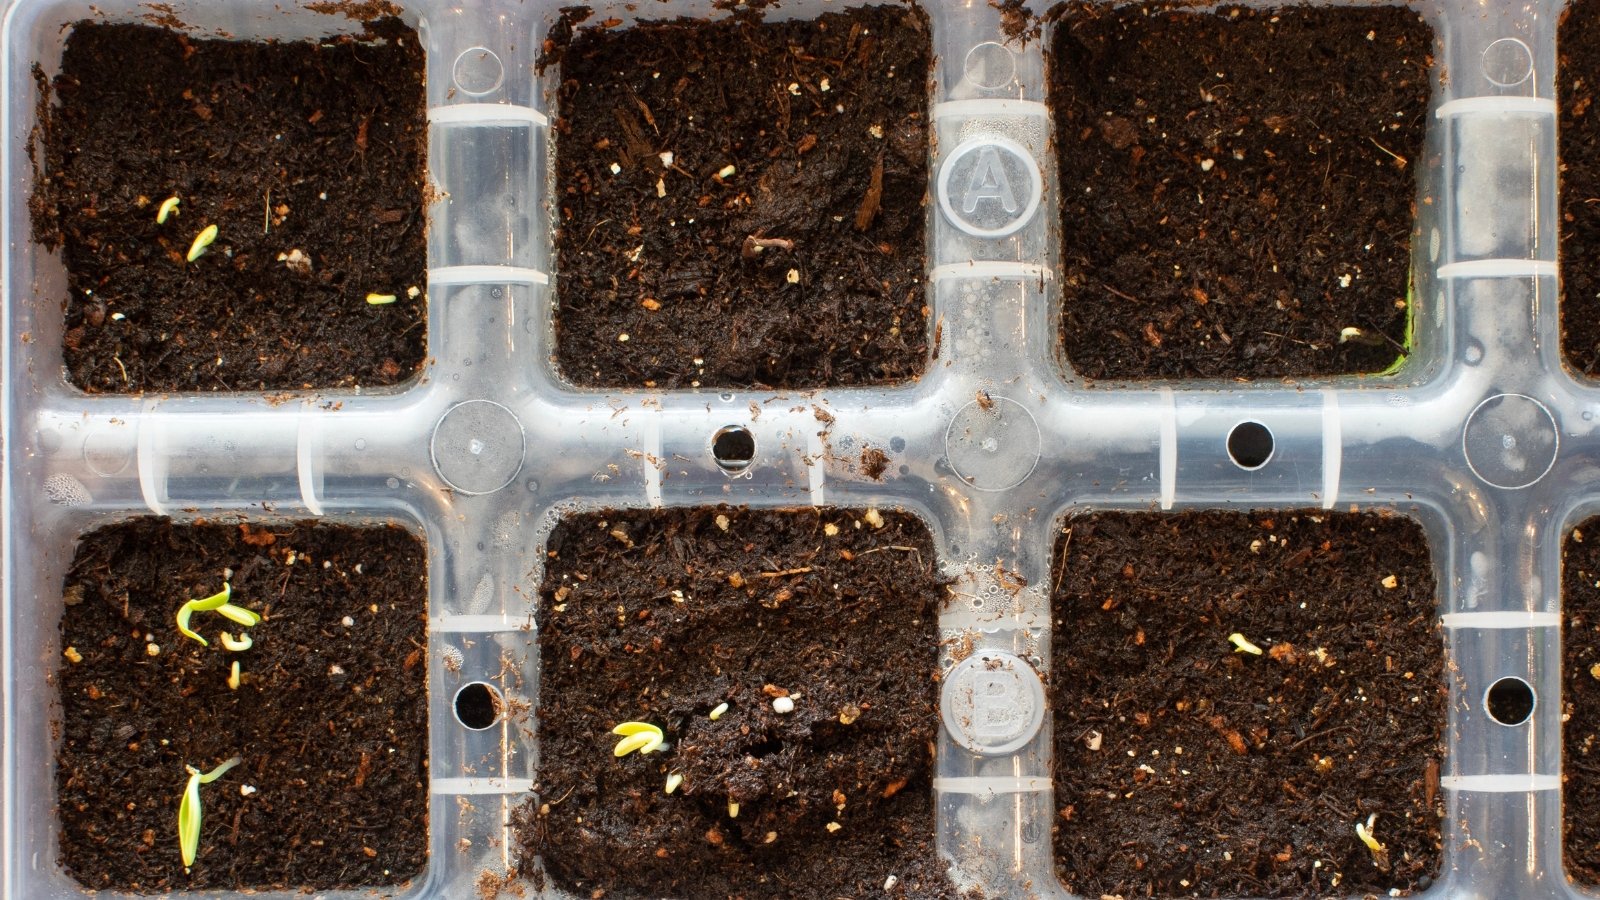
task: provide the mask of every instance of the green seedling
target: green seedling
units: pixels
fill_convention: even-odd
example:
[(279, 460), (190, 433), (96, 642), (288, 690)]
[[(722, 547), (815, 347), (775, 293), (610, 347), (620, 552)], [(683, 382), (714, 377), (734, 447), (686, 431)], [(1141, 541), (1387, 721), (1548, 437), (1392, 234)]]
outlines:
[(664, 745), (664, 734), (658, 726), (641, 722), (624, 722), (613, 729), (612, 733), (624, 737), (614, 748), (614, 756), (620, 758), (636, 751), (646, 754), (656, 751)]
[(1229, 635), (1228, 640), (1236, 647), (1235, 652), (1246, 653), (1254, 655), (1262, 655), (1264, 651), (1258, 646), (1250, 641), (1241, 633), (1236, 632)]
[(157, 224), (165, 224), (169, 217), (177, 211), (180, 203), (180, 198), (176, 196), (172, 196), (163, 201), (160, 205), (156, 217)]
[(1416, 308), (1414, 300), (1414, 284), (1408, 282), (1408, 289), (1406, 297), (1406, 323), (1402, 343), (1403, 351), (1390, 366), (1376, 374), (1380, 377), (1395, 375), (1401, 368), (1415, 348), (1415, 330), (1417, 322)]
[(178, 815), (178, 829), (183, 862), (186, 870), (193, 865), (198, 849), (202, 819), (202, 809), (200, 797), (200, 785), (213, 782), (242, 761), (240, 757), (235, 756), (205, 774), (191, 766), (184, 766), (189, 776), (180, 804)]
[(219, 228), (213, 223), (204, 229), (195, 237), (186, 258), (188, 262), (194, 262), (206, 253), (207, 249), (218, 238)]
[(252, 611), (231, 604), (231, 584), (225, 582), (223, 589), (216, 594), (200, 599), (192, 599), (183, 604), (176, 616), (176, 623), (181, 633), (205, 646), (209, 645), (207, 640), (188, 626), (194, 612), (209, 611), (216, 612), (241, 625), (251, 627), (260, 622), (260, 616)]

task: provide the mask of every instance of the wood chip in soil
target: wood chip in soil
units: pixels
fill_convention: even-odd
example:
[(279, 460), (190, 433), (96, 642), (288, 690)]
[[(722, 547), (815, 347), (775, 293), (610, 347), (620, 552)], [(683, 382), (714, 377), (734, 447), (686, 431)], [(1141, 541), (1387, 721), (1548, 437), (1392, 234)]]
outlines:
[(923, 372), (928, 352), (924, 242), (929, 148), (927, 113), (932, 44), (927, 17), (920, 9), (878, 6), (825, 14), (816, 20), (764, 22), (751, 13), (712, 23), (646, 23), (615, 30), (603, 22), (575, 31), (566, 17), (545, 49), (546, 63), (560, 62), (561, 81), (555, 130), (558, 207), (556, 361), (564, 377), (581, 387), (817, 387), (905, 382)]
[[(539, 854), (554, 885), (582, 896), (716, 898), (956, 897), (934, 847), (931, 756), (937, 729), (937, 607), (945, 592), (927, 527), (911, 515), (884, 511), (881, 529), (866, 523), (861, 513), (837, 510), (753, 511), (723, 507), (688, 510), (585, 513), (565, 519), (551, 535), (539, 606), (541, 766), (533, 798), (516, 817), (525, 858)], [(614, 726), (631, 720), (662, 727), (667, 745), (660, 752), (613, 757)], [(673, 773), (684, 779), (670, 796), (664, 787)], [(716, 722), (708, 715), (724, 702), (729, 706)], [(786, 715), (774, 708), (780, 698), (794, 707)]]
[[(1055, 847), (1058, 870), (1069, 891), (1092, 897), (1303, 897), (1421, 891), (1439, 876), (1444, 799), (1439, 786), (1447, 697), (1434, 572), (1423, 531), (1413, 520), (1379, 514), (1190, 512), (1181, 514), (1101, 513), (1068, 519), (1056, 550), (1059, 583), (1054, 592)], [(1369, 851), (1354, 829), (1369, 822), (1384, 853)], [(1242, 651), (1229, 637), (1234, 634), (1261, 653)]]
[[(151, 26), (79, 22), (68, 36), (61, 67), (41, 105), (38, 188), (30, 202), (35, 240), (60, 251), (68, 271), (63, 346), (69, 383), (90, 392), (253, 391), (387, 386), (417, 373), (424, 358), (426, 262), (423, 198), (426, 125), (423, 52), (416, 31), (391, 18), (370, 22), (362, 35), (283, 43), (210, 40)], [(203, 257), (186, 261), (196, 237), (213, 224), (219, 231)], [(178, 197), (178, 211), (157, 223), (162, 203)], [(387, 306), (367, 303), (368, 294), (396, 296)]]
[(1416, 12), (1402, 7), (1305, 7), (1188, 11), (1185, 4), (1066, 3), (1054, 28), (1050, 92), (1060, 167), (1064, 304), (1060, 337), (1067, 360), (1077, 373), (1090, 379), (1277, 378), (1380, 372), (1401, 357), (1407, 336), (1410, 257), (1429, 96), (1433, 34)]
[[(301, 525), (176, 524), (164, 519), (139, 518), (101, 528), (83, 536), (65, 580), (59, 675), (61, 718), (55, 785), (60, 808), (60, 862), (68, 874), (89, 889), (155, 893), (203, 890), (326, 890), (403, 884), (423, 870), (428, 850), (426, 635), (426, 553), (421, 541), (401, 528)], [(220, 644), (220, 631), (240, 635), (240, 626), (214, 613), (194, 613), (190, 626), (210, 642), (205, 647), (178, 632), (174, 616), (185, 601), (220, 591), (229, 568), (233, 603), (263, 615), (248, 650), (230, 653)], [(189, 764), (205, 772), (237, 754), (243, 762), (201, 790), (203, 816), (198, 856), (186, 875), (175, 820)], [(237, 691), (226, 684), (234, 660), (243, 674)]]

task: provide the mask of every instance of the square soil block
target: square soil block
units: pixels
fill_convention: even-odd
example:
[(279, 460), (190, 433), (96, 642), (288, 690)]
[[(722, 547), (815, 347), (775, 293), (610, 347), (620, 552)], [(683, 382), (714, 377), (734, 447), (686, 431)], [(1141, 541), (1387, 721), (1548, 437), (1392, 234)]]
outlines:
[(1407, 352), (1409, 266), (1416, 188), (1429, 96), (1433, 33), (1415, 12), (1400, 7), (1183, 10), (1168, 5), (1070, 3), (1055, 25), (1050, 90), (1060, 164), (1064, 285), (1061, 337), (1066, 358), (1078, 374), (1090, 379), (1273, 378), (1380, 372)]
[[(1056, 823), (1054, 841), (1059, 872), (1069, 890), (1090, 897), (1291, 897), (1368, 895), (1425, 889), (1440, 871), (1443, 795), (1438, 786), (1447, 701), (1434, 572), (1423, 530), (1411, 520), (1374, 514), (1193, 512), (1181, 514), (1102, 513), (1071, 519), (1056, 551), (1062, 567), (1053, 599)], [(1384, 852), (1369, 851), (1354, 829), (1368, 824)]]
[(1558, 27), (1557, 91), (1559, 100), (1558, 147), (1560, 182), (1559, 202), (1561, 213), (1559, 243), (1561, 295), (1562, 352), (1569, 367), (1591, 378), (1600, 370), (1600, 272), (1595, 269), (1600, 256), (1600, 204), (1589, 202), (1600, 193), (1600, 110), (1592, 108), (1600, 81), (1600, 1), (1576, 0), (1564, 9)]
[[(86, 888), (147, 893), (200, 890), (326, 890), (400, 884), (419, 874), (427, 859), (426, 553), (422, 541), (398, 527), (185, 525), (145, 517), (101, 528), (83, 537), (66, 579), (60, 671), (61, 737), (56, 759), (62, 867)], [(228, 652), (218, 634), (241, 635), (241, 626), (214, 612), (195, 612), (189, 626), (210, 643), (206, 647), (179, 632), (174, 617), (185, 601), (213, 595), (231, 582), (232, 603), (263, 615), (245, 651)], [(207, 772), (235, 755), (243, 762), (201, 790), (202, 826), (196, 863), (186, 875), (175, 823), (189, 765)], [(233, 662), (240, 664), (241, 686), (228, 687)]]
[(1600, 519), (1590, 519), (1571, 531), (1563, 546), (1562, 604), (1563, 616), (1562, 649), (1563, 754), (1562, 771), (1563, 856), (1567, 876), (1577, 883), (1588, 886), (1600, 885), (1600, 678), (1594, 673), (1600, 670), (1600, 587)]
[[(937, 607), (945, 592), (927, 527), (909, 514), (829, 510), (759, 511), (720, 509), (588, 513), (565, 519), (552, 534), (538, 617), (541, 675), (538, 713), (540, 764), (534, 798), (519, 816), (524, 852), (539, 855), (556, 886), (580, 896), (714, 898), (956, 897), (935, 849), (931, 783), (937, 721)], [(614, 757), (614, 727), (629, 720), (661, 727), (667, 744), (657, 752)], [(669, 776), (683, 779), (668, 793)]]
[[(67, 272), (65, 363), (70, 383), (89, 392), (243, 391), (393, 385), (415, 374), (423, 361), (426, 272), (423, 196), (426, 130), (423, 51), (413, 29), (385, 18), (360, 35), (294, 43), (201, 40), (164, 28), (79, 22), (67, 40), (60, 74), (43, 91), (40, 169), (32, 206), (35, 239), (52, 249), (62, 248)], [(211, 225), (219, 230), (203, 256), (188, 262), (196, 238)], [(180, 201), (163, 224), (156, 220), (165, 200)], [(368, 294), (398, 298), (387, 305), (370, 304)]]
[(932, 49), (927, 16), (917, 8), (869, 7), (827, 14), (815, 20), (765, 23), (747, 15), (720, 22), (645, 23), (620, 31), (586, 28), (568, 46), (550, 45), (561, 63), (560, 116), (556, 123), (557, 252), (556, 361), (564, 377), (580, 387), (741, 387), (801, 388), (889, 383), (915, 378), (926, 366), (928, 332), (924, 277), (929, 144), (927, 114)]

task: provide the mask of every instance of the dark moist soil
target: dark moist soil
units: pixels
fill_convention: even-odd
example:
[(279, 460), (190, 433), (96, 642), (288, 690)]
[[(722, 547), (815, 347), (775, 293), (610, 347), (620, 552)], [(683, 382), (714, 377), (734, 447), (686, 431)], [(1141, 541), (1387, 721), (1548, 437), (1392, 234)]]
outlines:
[[(63, 247), (70, 291), (66, 308), (65, 360), (69, 382), (90, 392), (262, 390), (393, 385), (415, 374), (423, 359), (425, 298), (408, 292), (426, 289), (423, 194), (426, 131), (423, 52), (414, 31), (393, 18), (372, 22), (365, 35), (298, 44), (201, 40), (164, 28), (79, 22), (72, 30), (43, 120), (43, 180), (32, 201), (35, 237), (50, 248)], [(195, 236), (214, 223), (220, 232), (204, 257), (185, 262)], [(179, 213), (158, 225), (157, 209), (168, 196), (180, 197)], [(391, 305), (368, 305), (367, 294), (396, 295)]]
[[(1440, 869), (1442, 798), (1438, 785), (1447, 702), (1432, 567), (1424, 533), (1412, 520), (1369, 514), (1196, 512), (1175, 515), (1104, 513), (1071, 519), (1057, 549), (1052, 703), (1056, 732), (1056, 863), (1069, 890), (1090, 897), (1302, 897), (1421, 890)], [(1374, 833), (1387, 850), (1384, 870), (1353, 830), (1375, 814)], [(1236, 651), (1229, 637), (1237, 632), (1264, 651), (1261, 656)]]
[[(61, 819), (61, 865), (87, 888), (154, 893), (208, 889), (336, 889), (399, 884), (419, 874), (427, 858), (426, 554), (421, 541), (401, 529), (324, 526), (181, 525), (146, 517), (102, 528), (84, 536), (66, 578), (60, 678), (62, 718), (56, 777)], [(230, 567), (234, 603), (263, 614), (249, 650), (231, 654), (219, 643), (219, 631), (239, 636), (240, 627), (215, 613), (195, 612), (190, 627), (210, 641), (206, 648), (178, 633), (174, 618), (183, 602), (218, 592)], [(190, 874), (184, 874), (175, 820), (190, 764), (205, 772), (237, 754), (243, 763), (201, 790), (203, 817), (198, 857)], [(234, 692), (226, 684), (232, 661), (241, 663), (242, 686)]]
[(1562, 597), (1563, 620), (1562, 646), (1563, 650), (1563, 762), (1562, 767), (1563, 855), (1567, 876), (1582, 885), (1600, 885), (1600, 679), (1590, 671), (1600, 664), (1600, 582), (1600, 519), (1590, 519), (1573, 530), (1564, 543)]
[[(1177, 10), (1154, 4), (1106, 5), (1074, 2), (1060, 12), (1052, 47), (1051, 103), (1055, 117), (1063, 211), (1063, 342), (1066, 359), (1080, 375), (1093, 379), (1300, 377), (1383, 371), (1401, 355), (1406, 338), (1409, 255), (1428, 99), (1433, 32), (1416, 13), (1400, 7)], [(1363, 334), (1340, 342), (1344, 328), (1359, 328)]]
[(1600, 1), (1576, 0), (1562, 11), (1558, 29), (1557, 89), (1559, 101), (1560, 229), (1562, 349), (1568, 366), (1589, 377), (1600, 371), (1600, 273), (1593, 262), (1600, 257), (1600, 205), (1591, 201), (1600, 196), (1600, 111), (1593, 108), (1600, 67)]
[[(579, 30), (569, 47), (559, 43), (572, 24), (555, 31), (546, 56), (561, 66), (556, 152), (558, 198), (556, 362), (565, 378), (583, 387), (814, 387), (898, 382), (921, 374), (928, 353), (924, 274), (931, 42), (927, 17), (917, 8), (871, 7), (824, 15), (817, 20), (764, 23), (747, 14), (716, 23), (648, 23), (613, 32), (604, 24)], [(760, 248), (748, 239), (780, 242)]]
[[(534, 798), (518, 817), (524, 852), (541, 855), (555, 885), (583, 896), (714, 898), (956, 897), (935, 850), (931, 781), (937, 714), (937, 605), (945, 591), (927, 528), (914, 516), (884, 512), (882, 529), (864, 522), (862, 513), (834, 510), (758, 511), (717, 509), (598, 513), (569, 517), (552, 533), (538, 619), (542, 667), (539, 717), (541, 764)], [(612, 727), (630, 719), (662, 726), (669, 750), (614, 759)], [(795, 711), (777, 714), (772, 701), (788, 692)], [(673, 795), (663, 790), (673, 772), (685, 779)], [(724, 702), (729, 710), (713, 723), (707, 714)]]

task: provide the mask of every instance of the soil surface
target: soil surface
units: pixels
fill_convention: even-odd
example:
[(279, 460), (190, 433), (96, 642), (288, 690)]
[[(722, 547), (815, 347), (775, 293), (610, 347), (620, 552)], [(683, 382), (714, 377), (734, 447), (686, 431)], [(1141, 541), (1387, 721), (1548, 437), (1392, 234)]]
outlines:
[(1600, 72), (1600, 0), (1576, 0), (1562, 11), (1558, 32), (1557, 88), (1559, 101), (1560, 229), (1562, 349), (1568, 366), (1591, 378), (1600, 372), (1600, 273), (1593, 263), (1600, 255), (1600, 204), (1591, 201), (1600, 196), (1600, 110), (1592, 108)]
[(1600, 519), (1590, 519), (1573, 530), (1563, 545), (1563, 620), (1563, 751), (1562, 778), (1564, 864), (1568, 876), (1582, 885), (1600, 885), (1600, 679), (1590, 671), (1600, 664), (1600, 568)]
[[(937, 725), (937, 606), (945, 591), (926, 526), (913, 516), (886, 512), (875, 529), (861, 513), (835, 510), (765, 511), (716, 509), (591, 513), (568, 518), (552, 533), (538, 616), (542, 667), (539, 716), (541, 767), (534, 798), (518, 817), (525, 854), (540, 854), (555, 885), (583, 896), (717, 898), (955, 897), (934, 847), (931, 758)], [(612, 727), (629, 720), (661, 726), (668, 746), (659, 752), (614, 759)], [(780, 715), (773, 702), (786, 695), (794, 711)], [(674, 794), (663, 790), (672, 773), (684, 777)], [(725, 702), (728, 710), (713, 722), (708, 714)]]
[[(369, 23), (366, 35), (299, 44), (202, 40), (163, 28), (82, 22), (73, 27), (43, 118), (41, 183), (32, 201), (35, 238), (51, 248), (62, 247), (67, 270), (65, 361), (69, 382), (89, 392), (268, 390), (392, 385), (413, 376), (423, 361), (426, 272), (423, 199), (426, 132), (423, 53), (415, 32), (392, 18)], [(220, 230), (204, 256), (185, 261), (197, 236), (210, 224)], [(163, 201), (176, 195), (181, 203), (163, 225), (155, 221)], [(396, 296), (390, 305), (370, 305), (368, 294)]]
[(1433, 33), (1415, 12), (1396, 6), (1181, 11), (1156, 4), (1107, 5), (1073, 2), (1060, 11), (1052, 48), (1051, 104), (1055, 116), (1063, 213), (1064, 354), (1078, 374), (1093, 379), (1297, 377), (1383, 371), (1401, 356), (1407, 339), (1410, 248), (1429, 90)]
[[(1070, 891), (1091, 897), (1302, 897), (1420, 891), (1439, 873), (1443, 795), (1438, 786), (1447, 701), (1433, 571), (1423, 531), (1412, 520), (1368, 514), (1194, 512), (1174, 515), (1105, 513), (1071, 519), (1057, 549), (1053, 687), (1058, 815), (1054, 839), (1059, 871)], [(1354, 829), (1376, 814), (1371, 829), (1385, 851), (1381, 857), (1364, 846)], [(1234, 632), (1256, 646), (1261, 655), (1234, 649)]]
[[(56, 776), (61, 815), (61, 863), (86, 888), (150, 893), (197, 890), (330, 889), (399, 884), (419, 874), (427, 858), (426, 559), (422, 542), (402, 529), (325, 526), (180, 525), (145, 517), (101, 528), (84, 536), (66, 578), (60, 680), (62, 719)], [(224, 630), (238, 638), (241, 627), (213, 612), (196, 612), (190, 626), (210, 642), (204, 647), (179, 633), (174, 617), (183, 602), (219, 591), (230, 568), (233, 603), (262, 614), (248, 650), (228, 653), (217, 636)], [(186, 764), (207, 771), (237, 754), (243, 763), (201, 789), (203, 815), (199, 851), (191, 872), (185, 875), (176, 828), (177, 809), (187, 781)], [(226, 685), (232, 662), (240, 662), (242, 683), (236, 692)]]
[(648, 23), (617, 31), (591, 27), (578, 30), (569, 47), (553, 42), (545, 55), (562, 66), (556, 146), (558, 192), (556, 362), (565, 378), (583, 387), (814, 387), (907, 381), (923, 372), (928, 352), (924, 236), (929, 147), (927, 119), (932, 44), (926, 15), (917, 8), (866, 7), (803, 21), (765, 23), (748, 14), (715, 23)]

